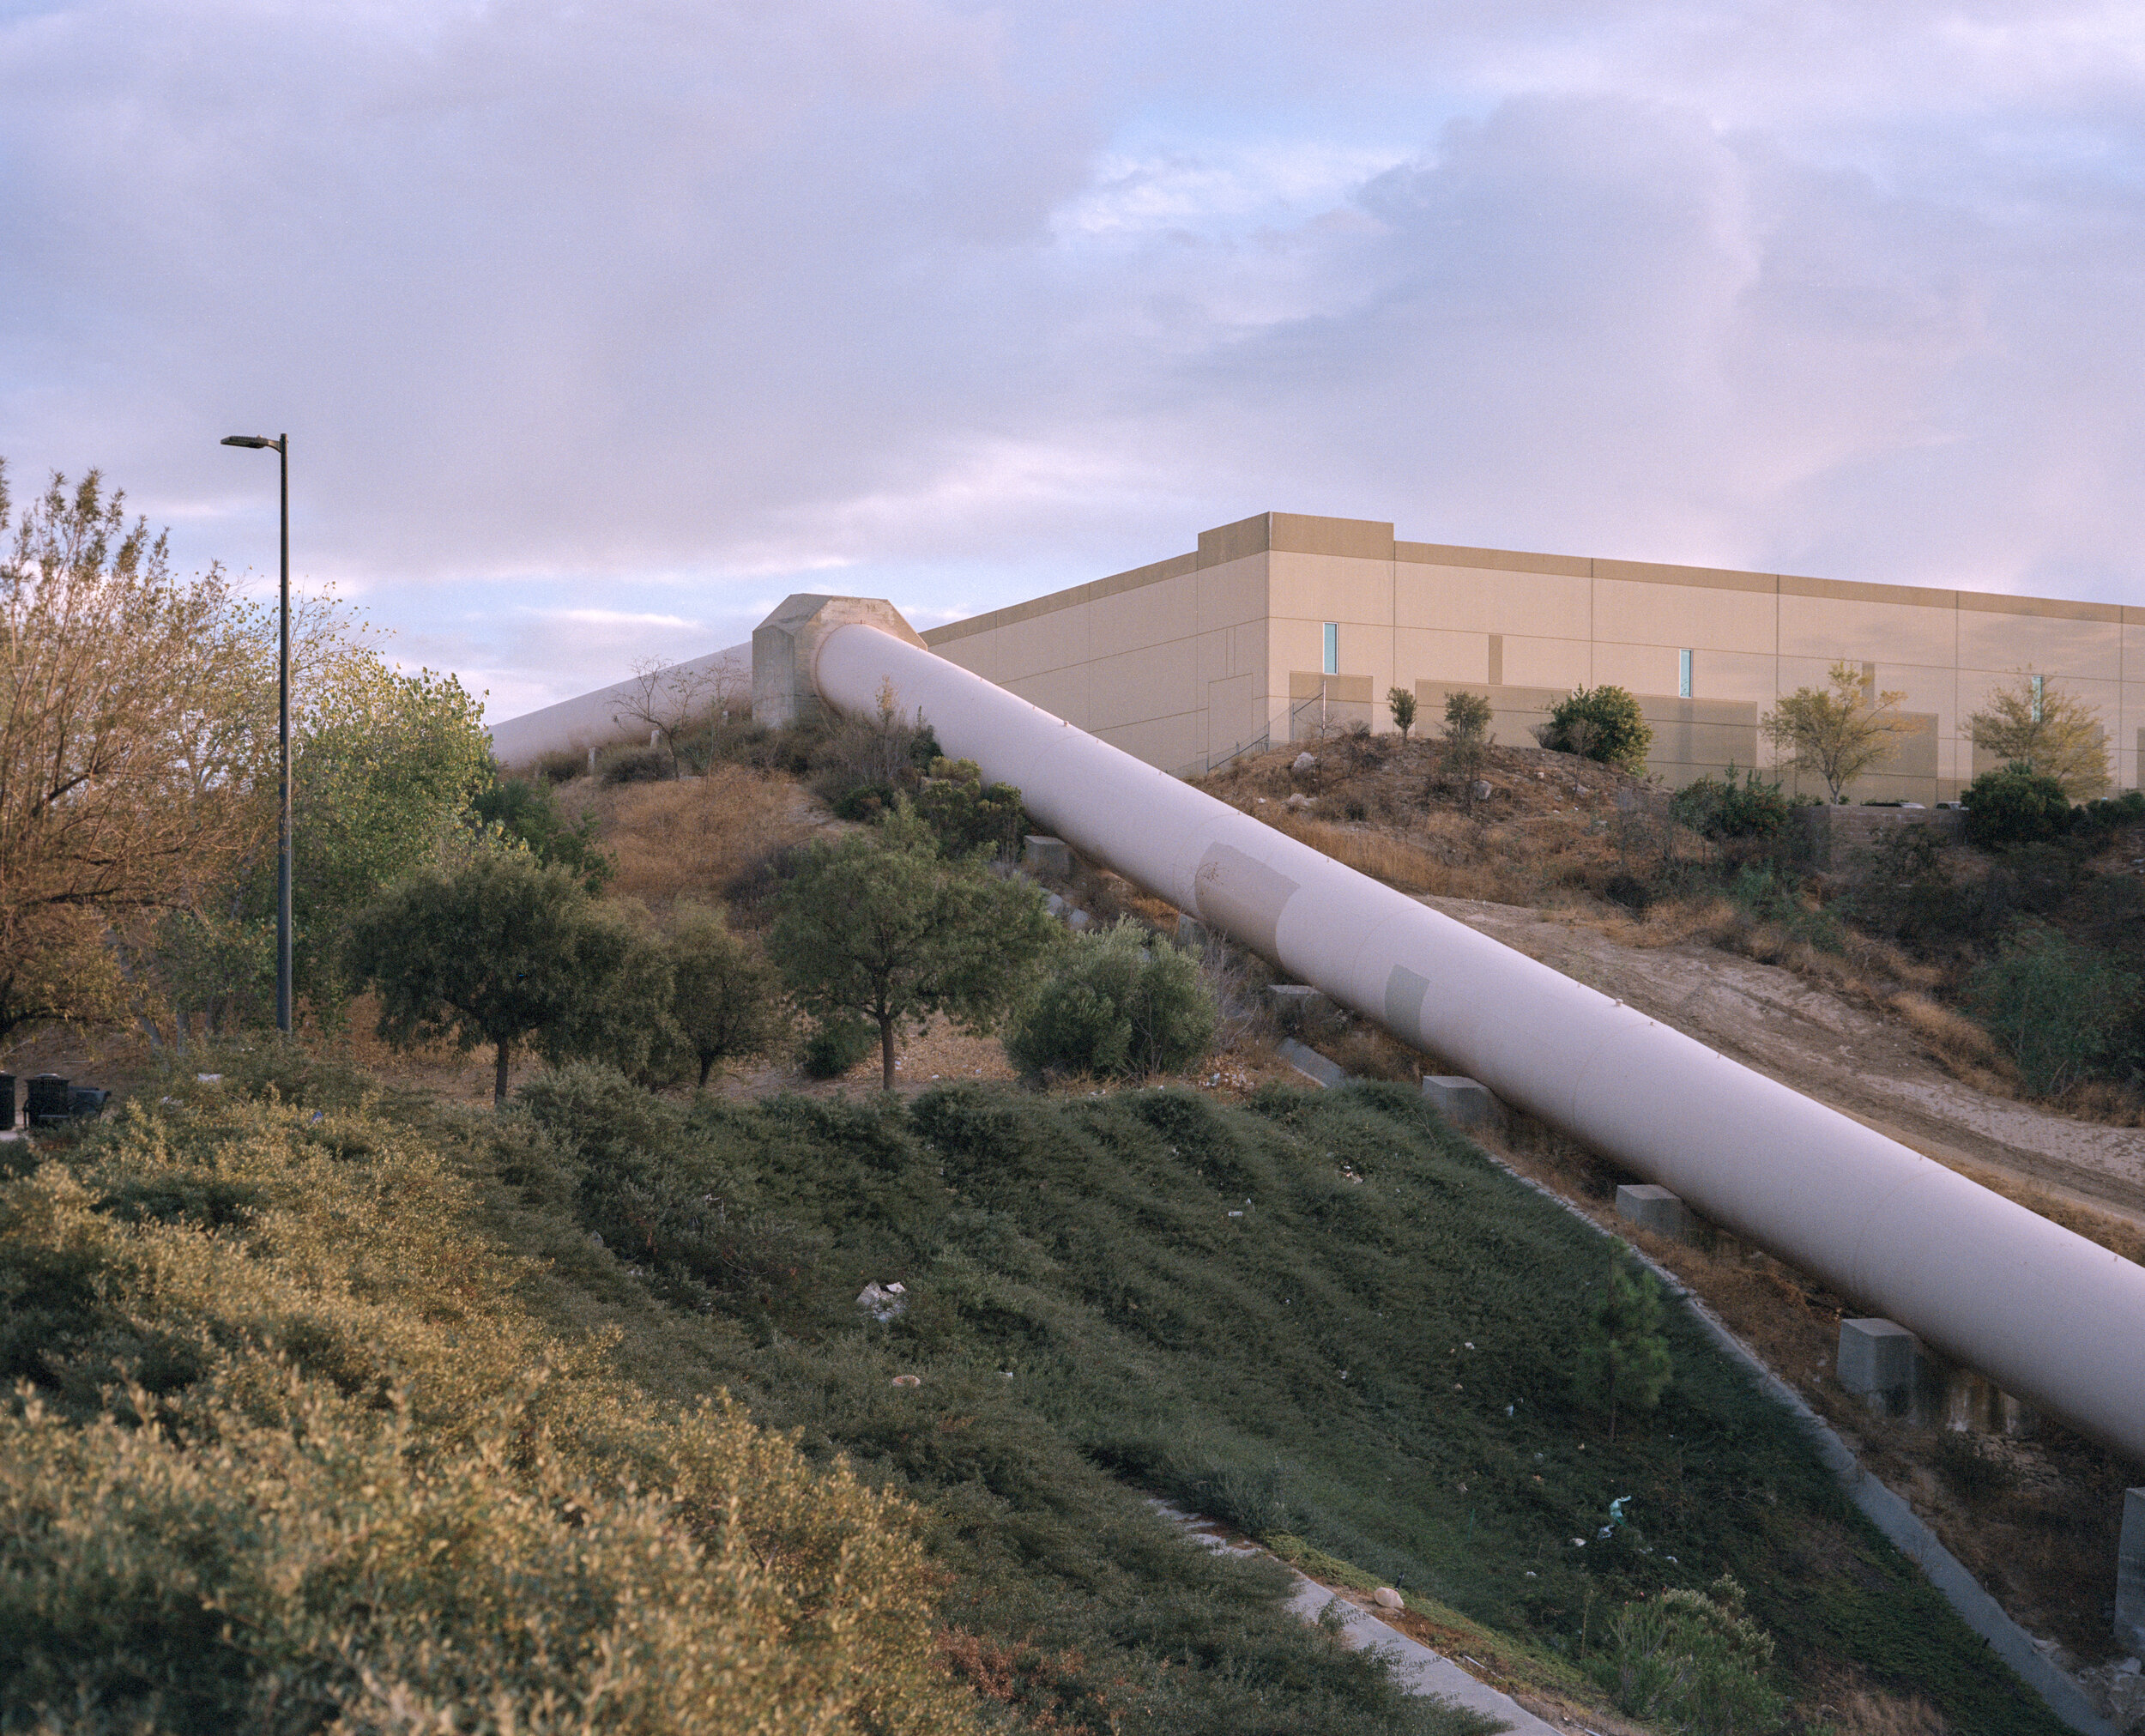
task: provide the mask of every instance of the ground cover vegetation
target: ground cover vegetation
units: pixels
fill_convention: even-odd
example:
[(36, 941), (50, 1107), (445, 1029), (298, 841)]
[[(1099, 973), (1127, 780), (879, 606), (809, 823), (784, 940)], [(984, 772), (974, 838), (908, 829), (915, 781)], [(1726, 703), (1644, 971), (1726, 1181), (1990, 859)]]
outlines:
[[(719, 1377), (816, 1459), (837, 1452), (919, 1505), (948, 1590), (948, 1654), (971, 1684), (1041, 1727), (1345, 1731), (1398, 1715), (1374, 1679), (1314, 1666), (1318, 1638), (1184, 1581), (1192, 1559), (1142, 1504), (1147, 1491), (1218, 1517), (1299, 1558), (1316, 1552), (1491, 1630), (1564, 1693), (1622, 1696), (1674, 1729), (1766, 1730), (1787, 1704), (1810, 1723), (1843, 1680), (1880, 1697), (1925, 1696), (1950, 1728), (2053, 1730), (2046, 1712), (1997, 1669), (1917, 1572), (1856, 1518), (1796, 1427), (1677, 1310), (1616, 1304), (1610, 1324), (1626, 1345), (1658, 1339), (1642, 1358), (1657, 1406), (1624, 1403), (1613, 1438), (1598, 1395), (1578, 1379), (1615, 1272), (1601, 1237), (1489, 1163), (1399, 1087), (1268, 1092), (1236, 1110), (1181, 1089), (1066, 1098), (965, 1086), (871, 1101), (668, 1102), (594, 1068), (534, 1080), (497, 1128), (524, 1211), (562, 1210), (633, 1268), (632, 1302), (680, 1334), (682, 1385)], [(900, 1305), (858, 1304), (864, 1285), (896, 1281)], [(1701, 1666), (1747, 1697), (1689, 1684)]]
[(969, 1703), (935, 1656), (941, 1571), (930, 1564), (908, 1503), (829, 1463), (817, 1467), (721, 1396), (662, 1404), (613, 1372), (607, 1340), (547, 1325), (520, 1292), (534, 1268), (484, 1231), (480, 1180), (456, 1165), (457, 1129), (405, 1102), (399, 1114), (357, 1080), (284, 1049), (206, 1086), (182, 1068), (163, 1081), (162, 1102), (81, 1137), (11, 1146), (0, 1187), (0, 1362), (11, 1390), (0, 1419), (0, 1728), (93, 1732), (522, 1730), (955, 1732), (976, 1727)]

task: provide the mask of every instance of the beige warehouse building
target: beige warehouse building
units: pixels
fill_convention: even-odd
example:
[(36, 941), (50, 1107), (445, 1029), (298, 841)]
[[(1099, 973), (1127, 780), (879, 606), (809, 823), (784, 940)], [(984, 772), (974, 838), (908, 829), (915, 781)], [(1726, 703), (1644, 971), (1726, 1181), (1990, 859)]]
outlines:
[(1823, 682), (1836, 660), (1857, 664), (1870, 689), (1904, 691), (1902, 731), (1888, 764), (1855, 787), (1861, 800), (1943, 801), (1987, 765), (1965, 735), (1967, 717), (2023, 672), (2041, 674), (2100, 710), (2118, 786), (2136, 786), (2145, 723), (2145, 608), (1403, 541), (1390, 523), (1270, 512), (1201, 533), (1196, 550), (925, 633), (932, 650), (1161, 768), (1194, 776), (1245, 751), (1360, 723), (1387, 730), (1388, 689), (1411, 688), (1427, 724), (1458, 687), (1489, 698), (1501, 743), (1527, 746), (1554, 702), (1575, 687), (1616, 684), (1638, 696), (1655, 733), (1651, 769), (1671, 783), (1773, 760), (1757, 722), (1780, 695)]

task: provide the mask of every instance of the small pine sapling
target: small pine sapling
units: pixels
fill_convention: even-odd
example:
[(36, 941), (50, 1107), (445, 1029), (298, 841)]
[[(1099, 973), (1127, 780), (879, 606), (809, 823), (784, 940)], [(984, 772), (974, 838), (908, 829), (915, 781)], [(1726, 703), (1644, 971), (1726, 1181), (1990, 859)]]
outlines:
[(1609, 1267), (1604, 1295), (1591, 1313), (1577, 1358), (1575, 1387), (1580, 1401), (1602, 1406), (1608, 1417), (1610, 1438), (1615, 1439), (1619, 1408), (1647, 1412), (1656, 1408), (1673, 1375), (1668, 1344), (1661, 1330), (1661, 1291), (1653, 1274), (1624, 1258)]
[(1417, 710), (1417, 697), (1411, 690), (1396, 685), (1389, 690), (1387, 697), (1388, 708), (1394, 724), (1405, 743), (1416, 720)]

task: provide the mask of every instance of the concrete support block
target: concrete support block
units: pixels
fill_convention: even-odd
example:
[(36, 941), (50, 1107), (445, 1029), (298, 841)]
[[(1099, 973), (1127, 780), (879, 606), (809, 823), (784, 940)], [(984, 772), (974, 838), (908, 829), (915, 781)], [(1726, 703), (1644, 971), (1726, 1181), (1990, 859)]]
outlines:
[(1071, 848), (1060, 838), (1039, 835), (1027, 835), (1024, 839), (1023, 866), (1030, 873), (1042, 879), (1067, 879), (1073, 870)]
[(1881, 1413), (1921, 1426), (1970, 1433), (2023, 1437), (2033, 1433), (2037, 1420), (2031, 1408), (1972, 1369), (1951, 1363), (1931, 1351), (1906, 1329), (1887, 1319), (1869, 1318), (1842, 1321), (1837, 1364), (1840, 1384)]
[(1195, 917), (1180, 912), (1175, 926), (1175, 937), (1178, 945), (1187, 950), (1203, 953), (1209, 941), (1209, 932), (1205, 925)]
[(1653, 1184), (1628, 1184), (1617, 1187), (1614, 1207), (1618, 1216), (1650, 1232), (1680, 1240), (1693, 1240), (1698, 1224), (1679, 1197), (1667, 1189)]
[[(795, 594), (786, 599), (754, 631), (752, 640), (752, 714), (755, 721), (770, 728), (816, 720), (824, 713), (813, 673), (819, 646), (827, 633), (840, 626), (861, 623), (876, 626), (913, 646), (923, 649), (923, 641), (886, 600), (836, 596), (817, 594)], [(915, 705), (896, 694), (896, 704), (903, 720), (913, 723)]]
[(2137, 1654), (2145, 1655), (2145, 1486), (2126, 1490), (2119, 1538), (2114, 1629), (2117, 1637)]
[(1483, 1084), (1465, 1076), (1425, 1075), (1420, 1083), (1423, 1098), (1453, 1126), (1470, 1128), (1500, 1127), (1504, 1122), (1503, 1105)]
[(1859, 1318), (1841, 1322), (1836, 1369), (1841, 1384), (1848, 1392), (1870, 1399), (1890, 1400), (1895, 1395), (1901, 1403), (1915, 1383), (1919, 1351), (1918, 1340), (1906, 1328), (1886, 1318)]
[(1842, 1321), (1837, 1370), (1843, 1388), (1862, 1397), (1871, 1410), (1924, 1427), (1947, 1427), (1986, 1431), (2000, 1395), (1988, 1381), (1937, 1356), (1906, 1328), (1885, 1318)]

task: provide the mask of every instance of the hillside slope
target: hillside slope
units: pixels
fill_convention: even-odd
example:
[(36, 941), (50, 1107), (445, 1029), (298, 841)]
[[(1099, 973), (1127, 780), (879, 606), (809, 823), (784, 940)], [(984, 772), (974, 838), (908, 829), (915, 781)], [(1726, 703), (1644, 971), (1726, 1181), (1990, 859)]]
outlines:
[[(644, 1346), (670, 1342), (669, 1381), (728, 1383), (815, 1454), (841, 1450), (922, 1504), (958, 1586), (948, 1612), (965, 1656), (1056, 1658), (1051, 1669), (992, 1677), (1030, 1716), (1097, 1730), (1139, 1708), (1167, 1730), (1343, 1727), (1278, 1721), (1179, 1648), (1179, 1594), (1139, 1491), (1161, 1492), (1263, 1536), (1288, 1537), (1421, 1592), (1579, 1674), (1624, 1601), (1734, 1573), (1779, 1646), (1785, 1682), (1804, 1721), (1874, 1730), (1930, 1716), (1960, 1730), (2053, 1730), (2052, 1721), (1965, 1630), (1915, 1570), (1855, 1516), (1795, 1425), (1681, 1316), (1668, 1325), (1677, 1376), (1658, 1416), (1617, 1431), (1571, 1395), (1577, 1335), (1608, 1264), (1608, 1243), (1489, 1164), (1396, 1086), (1267, 1092), (1240, 1109), (1187, 1092), (1128, 1091), (1076, 1099), (973, 1086), (930, 1091), (909, 1102), (672, 1105), (588, 1074), (535, 1085), (527, 1113), (559, 1152), (518, 1172), (528, 1200), (557, 1200), (631, 1267), (631, 1296), (592, 1310), (603, 1270), (559, 1242), (560, 1306), (625, 1323)], [(902, 1282), (904, 1305), (882, 1322), (855, 1300), (867, 1282)], [(1634, 1524), (1598, 1538), (1616, 1497)]]

